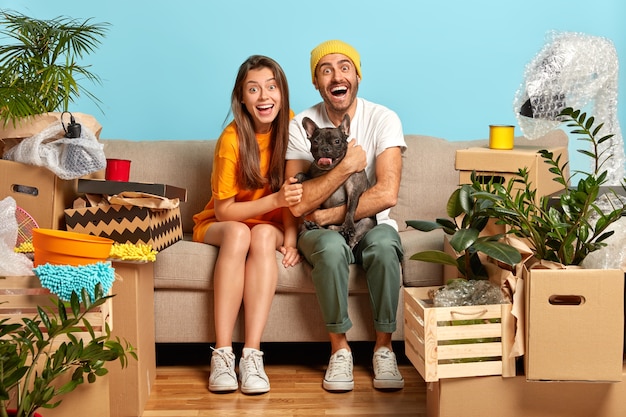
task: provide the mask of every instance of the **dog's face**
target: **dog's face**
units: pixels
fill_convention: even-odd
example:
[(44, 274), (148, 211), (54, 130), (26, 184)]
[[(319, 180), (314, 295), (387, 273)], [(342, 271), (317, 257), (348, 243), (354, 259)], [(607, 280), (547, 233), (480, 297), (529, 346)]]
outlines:
[(332, 169), (342, 160), (346, 153), (348, 144), (350, 117), (346, 114), (341, 123), (337, 128), (319, 128), (310, 118), (306, 117), (301, 121), (311, 143), (311, 152), (314, 158), (315, 165), (321, 170), (327, 171)]

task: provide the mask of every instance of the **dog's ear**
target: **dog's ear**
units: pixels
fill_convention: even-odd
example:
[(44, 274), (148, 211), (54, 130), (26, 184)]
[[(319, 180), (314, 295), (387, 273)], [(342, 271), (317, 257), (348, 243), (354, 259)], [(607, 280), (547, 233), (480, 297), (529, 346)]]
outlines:
[(307, 134), (307, 138), (310, 139), (318, 128), (318, 127), (315, 122), (311, 119), (307, 117), (303, 117), (302, 124)]
[(347, 114), (345, 114), (339, 127), (344, 135), (347, 137), (349, 136), (350, 128), (350, 116)]

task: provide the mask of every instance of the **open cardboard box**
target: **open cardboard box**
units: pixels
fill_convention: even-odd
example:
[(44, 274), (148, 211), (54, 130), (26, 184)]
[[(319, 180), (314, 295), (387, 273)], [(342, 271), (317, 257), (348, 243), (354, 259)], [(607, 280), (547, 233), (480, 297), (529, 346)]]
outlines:
[(26, 211), (37, 223), (39, 227), (51, 229), (65, 229), (65, 218), (64, 209), (71, 206), (77, 195), (77, 180), (62, 180), (47, 168), (29, 165), (7, 160), (0, 159), (0, 200), (10, 196), (16, 201), (16, 205)]
[[(550, 167), (537, 152), (542, 149), (541, 147), (517, 146), (511, 150), (496, 150), (485, 147), (478, 147), (456, 150), (455, 168), (460, 171), (459, 176), (460, 184), (469, 184), (472, 171), (476, 171), (479, 180), (486, 183), (492, 180), (506, 185), (511, 178), (517, 178), (516, 174), (520, 168), (528, 168), (529, 180), (537, 190), (536, 197), (538, 202), (540, 197), (549, 195), (564, 189), (562, 185), (553, 180), (554, 175), (548, 171)], [(548, 150), (561, 157), (561, 163), (567, 162), (568, 157), (567, 147), (555, 147)]]

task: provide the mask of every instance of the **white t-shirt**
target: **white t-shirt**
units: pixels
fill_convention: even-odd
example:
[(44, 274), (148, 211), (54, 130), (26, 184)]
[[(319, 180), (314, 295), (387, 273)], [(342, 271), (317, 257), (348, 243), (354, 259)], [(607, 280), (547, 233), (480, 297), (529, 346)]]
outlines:
[[(350, 134), (348, 140), (356, 139), (357, 144), (363, 147), (367, 156), (367, 164), (366, 171), (370, 184), (376, 184), (375, 167), (376, 157), (389, 147), (399, 147), (403, 153), (406, 148), (401, 122), (396, 113), (381, 105), (370, 102), (361, 98), (357, 98), (357, 105), (354, 117), (350, 122)], [(286, 156), (287, 160), (299, 159), (313, 161), (310, 151), (310, 142), (307, 138), (306, 132), (302, 124), (302, 118), (309, 117), (321, 128), (334, 127), (327, 115), (323, 101), (314, 106), (301, 112), (292, 119), (289, 129), (290, 138)], [(386, 209), (376, 215), (378, 224), (388, 224), (398, 230), (397, 223), (389, 217), (390, 209)]]

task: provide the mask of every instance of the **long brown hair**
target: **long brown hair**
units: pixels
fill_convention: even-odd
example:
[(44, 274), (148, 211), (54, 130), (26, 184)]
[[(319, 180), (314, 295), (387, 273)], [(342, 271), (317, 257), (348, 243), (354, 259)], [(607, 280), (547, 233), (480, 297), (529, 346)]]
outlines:
[[(284, 172), (285, 158), (288, 140), (288, 128), (290, 117), (289, 92), (286, 76), (278, 63), (269, 57), (258, 55), (253, 55), (240, 65), (231, 97), (231, 110), (235, 121), (239, 145), (239, 169), (238, 178), (239, 186), (244, 189), (254, 189), (263, 188), (268, 181), (273, 192), (279, 190), (284, 180)], [(243, 98), (243, 91), (245, 78), (250, 70), (254, 70), (266, 67), (272, 71), (281, 93), (281, 108), (272, 123), (271, 130), (271, 146), (272, 152), (270, 162), (268, 178), (263, 178), (260, 171), (260, 152), (254, 128), (254, 123), (252, 117), (242, 102)]]

